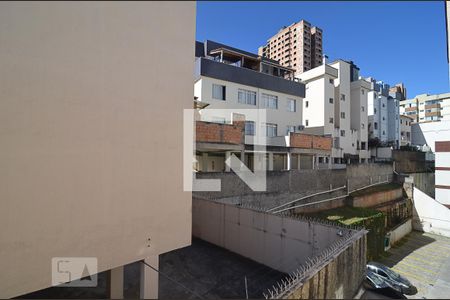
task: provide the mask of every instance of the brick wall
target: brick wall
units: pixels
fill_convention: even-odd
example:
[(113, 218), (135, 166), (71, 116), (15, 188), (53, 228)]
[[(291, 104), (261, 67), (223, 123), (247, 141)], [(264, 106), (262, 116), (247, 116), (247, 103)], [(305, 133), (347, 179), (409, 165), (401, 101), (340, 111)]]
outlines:
[(315, 149), (330, 150), (331, 152), (332, 143), (332, 139), (329, 137), (313, 136), (313, 148)]
[(300, 133), (291, 133), (290, 139), (290, 143), (291, 147), (310, 149), (312, 149), (331, 150), (332, 142), (331, 138), (329, 137), (325, 137), (313, 135), (304, 134)]
[(244, 122), (235, 122), (235, 124), (222, 124), (206, 122), (200, 121), (196, 121), (196, 141), (199, 142), (222, 143), (229, 144), (239, 144), (243, 143), (244, 134), (243, 136)]

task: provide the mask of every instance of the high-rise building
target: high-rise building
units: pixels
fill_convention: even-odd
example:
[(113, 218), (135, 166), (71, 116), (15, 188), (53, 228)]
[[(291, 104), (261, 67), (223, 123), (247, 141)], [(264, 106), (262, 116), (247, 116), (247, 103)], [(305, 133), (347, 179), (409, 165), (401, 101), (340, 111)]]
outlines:
[(322, 48), (322, 31), (320, 28), (313, 26), (308, 22), (304, 20), (300, 21), (289, 26), (285, 26), (276, 34), (269, 39), (266, 45), (260, 47), (258, 50), (259, 55), (278, 61), (283, 66), (293, 68), (296, 74), (299, 74), (316, 67), (322, 65)]
[(370, 157), (368, 149), (368, 126), (367, 112), (368, 94), (371, 87), (370, 83), (360, 78), (358, 67), (352, 62), (340, 60), (330, 63), (326, 63), (321, 66), (305, 72), (297, 76), (306, 86), (305, 96), (302, 109), (303, 133), (330, 136), (333, 140), (331, 157), (334, 165), (349, 163), (367, 162)]

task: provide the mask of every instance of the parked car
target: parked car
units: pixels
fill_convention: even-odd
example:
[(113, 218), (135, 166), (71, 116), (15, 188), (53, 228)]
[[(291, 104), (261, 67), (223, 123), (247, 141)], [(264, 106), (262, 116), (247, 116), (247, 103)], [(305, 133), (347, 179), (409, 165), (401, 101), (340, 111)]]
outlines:
[(409, 280), (382, 264), (375, 262), (368, 262), (366, 268), (366, 280), (368, 285), (375, 289), (382, 289), (389, 288), (394, 290), (402, 294), (409, 295), (413, 295), (417, 293), (417, 289), (411, 284)]

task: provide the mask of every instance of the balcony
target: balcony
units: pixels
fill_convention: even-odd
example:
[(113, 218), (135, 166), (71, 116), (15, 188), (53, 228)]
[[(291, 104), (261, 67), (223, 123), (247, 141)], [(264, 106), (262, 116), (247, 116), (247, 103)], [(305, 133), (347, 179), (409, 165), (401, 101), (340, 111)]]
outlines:
[[(305, 85), (300, 82), (273, 75), (239, 66), (231, 65), (203, 57), (198, 57), (195, 61), (195, 79), (199, 79), (203, 76), (217, 79), (236, 83), (273, 91), (304, 98), (305, 96)], [(261, 64), (271, 69), (271, 63), (262, 61)], [(287, 75), (282, 72), (279, 74), (282, 76)]]

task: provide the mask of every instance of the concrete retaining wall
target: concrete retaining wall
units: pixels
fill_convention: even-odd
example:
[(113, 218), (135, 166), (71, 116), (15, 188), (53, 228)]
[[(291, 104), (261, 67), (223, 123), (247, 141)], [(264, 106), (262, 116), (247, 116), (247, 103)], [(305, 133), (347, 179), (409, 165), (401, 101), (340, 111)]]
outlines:
[(332, 170), (305, 170), (273, 171), (267, 172), (267, 190), (264, 192), (253, 192), (234, 172), (226, 172), (196, 173), (197, 179), (221, 179), (221, 192), (201, 192), (197, 194), (207, 198), (217, 198), (232, 197), (252, 194), (279, 193), (310, 193), (327, 190), (331, 187), (335, 188), (343, 186), (347, 184), (347, 178), (350, 189), (353, 190), (381, 181), (392, 180), (393, 176), (393, 169), (391, 164), (378, 163), (376, 164), (366, 164), (348, 165), (346, 169)]
[(354, 231), (325, 224), (275, 215), (253, 210), (207, 200), (193, 199), (193, 235), (199, 238), (261, 263), (274, 269), (288, 273), (293, 272), (310, 257), (316, 256), (333, 243), (342, 238), (337, 234), (338, 230), (343, 230), (344, 236)]
[(372, 207), (398, 199), (403, 197), (403, 192), (401, 187), (397, 189), (387, 190), (373, 193), (359, 196), (354, 196), (352, 200), (352, 206), (357, 207)]
[(395, 228), (386, 234), (389, 236), (390, 246), (393, 245), (404, 237), (412, 231), (412, 219), (409, 219)]
[(414, 200), (413, 219), (413, 228), (420, 231), (443, 235), (449, 237), (450, 237), (450, 209), (441, 204), (418, 189), (419, 188), (414, 187), (414, 191), (413, 196)]
[(414, 185), (423, 192), (432, 198), (435, 198), (435, 173), (428, 172), (426, 173), (410, 173), (409, 175), (413, 177), (414, 179)]

